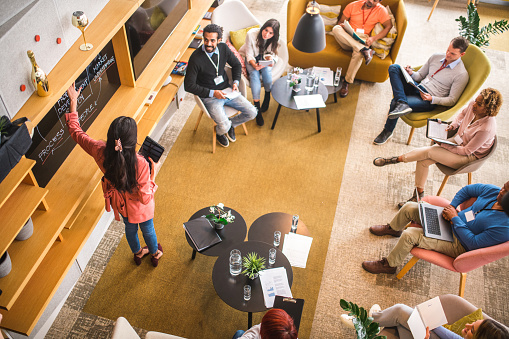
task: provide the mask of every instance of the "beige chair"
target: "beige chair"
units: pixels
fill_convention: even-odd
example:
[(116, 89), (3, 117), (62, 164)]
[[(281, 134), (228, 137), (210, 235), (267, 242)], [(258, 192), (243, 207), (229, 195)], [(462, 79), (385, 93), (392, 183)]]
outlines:
[(437, 193), (437, 196), (440, 196), (450, 176), (464, 173), (468, 173), (468, 185), (472, 184), (472, 173), (481, 167), (484, 163), (494, 152), (496, 148), (497, 144), (497, 137), (495, 136), (494, 142), (488, 154), (482, 158), (473, 161), (457, 169), (454, 169), (439, 163), (435, 163), (437, 167), (445, 176), (441, 185)]
[[(194, 98), (197, 104), (201, 111), (198, 117), (194, 130), (196, 132), (204, 112), (206, 116), (210, 118), (213, 124), (212, 129), (213, 129), (212, 144), (212, 153), (215, 153), (216, 147), (216, 137), (217, 139), (216, 128), (217, 124), (213, 121), (209, 113), (204, 104), (199, 96), (195, 95), (194, 94)], [(228, 106), (224, 106), (225, 112), (228, 118), (230, 118), (240, 113), (240, 112)], [(245, 82), (242, 77), (239, 83), (239, 90), (242, 96), (246, 97), (246, 86)], [(230, 80), (232, 79), (231, 68), (227, 66), (225, 69)], [(245, 134), (248, 135), (247, 129), (245, 125), (246, 124), (242, 124)]]
[[(127, 319), (123, 317), (119, 317), (116, 321), (114, 327), (111, 339), (141, 339), (133, 328), (130, 324)], [(145, 337), (147, 339), (186, 339), (184, 338), (159, 332), (149, 331)]]

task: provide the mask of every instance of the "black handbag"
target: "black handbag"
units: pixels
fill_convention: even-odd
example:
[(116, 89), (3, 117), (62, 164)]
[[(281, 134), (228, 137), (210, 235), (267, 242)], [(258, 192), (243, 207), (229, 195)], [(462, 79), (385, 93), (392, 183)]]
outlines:
[(26, 118), (21, 118), (11, 122), (7, 116), (0, 117), (0, 133), (1, 137), (0, 146), (0, 183), (16, 165), (31, 146), (32, 142), (31, 136), (25, 123), (28, 119)]

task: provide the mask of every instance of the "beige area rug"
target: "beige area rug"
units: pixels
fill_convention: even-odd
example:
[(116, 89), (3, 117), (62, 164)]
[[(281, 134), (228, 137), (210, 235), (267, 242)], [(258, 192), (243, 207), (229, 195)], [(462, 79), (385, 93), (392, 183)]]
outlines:
[[(191, 338), (228, 338), (238, 329), (247, 329), (247, 314), (230, 308), (216, 295), (211, 278), (212, 269), (216, 258), (198, 254), (195, 260), (191, 260), (191, 249), (186, 242), (182, 225), (194, 212), (204, 207), (221, 202), (239, 211), (249, 226), (258, 217), (266, 213), (280, 211), (299, 215), (314, 238), (306, 269), (294, 268), (293, 296), (306, 299), (301, 329), (301, 339), (309, 337), (342, 176), (358, 94), (360, 86), (354, 86), (348, 98), (336, 103), (331, 100), (321, 112), (322, 133), (317, 133), (316, 112), (294, 111), (282, 108), (275, 130), (269, 130), (277, 106), (273, 101), (269, 112), (265, 114), (266, 124), (261, 129), (252, 121), (247, 124), (249, 135), (245, 136), (241, 128), (236, 128), (237, 140), (226, 149), (218, 146), (215, 154), (211, 153), (212, 123), (204, 117), (196, 133), (193, 129), (199, 112), (196, 107), (179, 136), (156, 179), (159, 186), (156, 196), (156, 208), (155, 223), (159, 241), (165, 250), (158, 268), (153, 269), (147, 257), (140, 267), (136, 267), (125, 239), (121, 241), (83, 311), (111, 319), (124, 315), (134, 326)], [(259, 323), (263, 314), (254, 315), (254, 324)]]

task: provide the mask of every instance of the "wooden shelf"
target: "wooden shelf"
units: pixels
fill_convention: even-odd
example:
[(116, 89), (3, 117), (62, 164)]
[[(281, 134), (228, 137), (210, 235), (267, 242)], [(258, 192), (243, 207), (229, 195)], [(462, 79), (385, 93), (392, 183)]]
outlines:
[[(4, 253), (8, 248), (32, 214), (41, 203), (48, 191), (47, 189), (25, 184), (20, 184), (0, 210), (0, 215), (2, 215), (2, 222), (4, 225), (2, 228), (2, 236), (0, 239), (0, 253)], [(3, 289), (3, 278), (0, 278), (0, 285)], [(22, 205), (18, 204), (20, 200), (24, 203)], [(6, 307), (2, 302), (0, 306)]]
[(23, 156), (19, 163), (15, 167), (4, 179), (0, 184), (0, 209), (9, 197), (15, 190), (17, 187), (24, 179), (32, 169), (36, 162), (33, 160), (28, 159)]

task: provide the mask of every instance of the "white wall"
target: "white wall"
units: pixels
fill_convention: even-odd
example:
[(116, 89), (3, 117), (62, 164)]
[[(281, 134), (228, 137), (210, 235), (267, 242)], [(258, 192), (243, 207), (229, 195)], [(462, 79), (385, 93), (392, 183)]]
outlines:
[[(6, 114), (12, 118), (35, 90), (31, 82), (31, 64), (26, 54), (27, 50), (33, 50), (39, 66), (48, 74), (77, 39), (81, 37), (81, 32), (71, 24), (72, 12), (79, 10), (84, 11), (91, 22), (105, 6), (109, 0), (90, 0), (86, 1), (78, 0), (0, 0), (0, 72), (1, 76), (0, 85), (0, 115)], [(23, 83), (27, 89), (23, 92), (19, 89)], [(40, 42), (35, 41), (36, 34), (40, 36)], [(57, 45), (57, 38), (61, 38), (62, 43)]]

